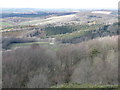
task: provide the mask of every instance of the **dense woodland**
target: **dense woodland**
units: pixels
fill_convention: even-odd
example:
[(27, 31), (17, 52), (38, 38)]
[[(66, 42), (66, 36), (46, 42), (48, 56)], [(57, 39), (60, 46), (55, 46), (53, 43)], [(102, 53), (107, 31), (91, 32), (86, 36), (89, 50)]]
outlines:
[(3, 53), (3, 87), (10, 87), (8, 88), (17, 87), (27, 87), (32, 88), (30, 87), (38, 88), (49, 87), (55, 85), (60, 85), (64, 83), (82, 83), (80, 84), (87, 83), (112, 85), (116, 85), (118, 82), (118, 70), (118, 54), (117, 41), (117, 37), (112, 36), (114, 37), (106, 37), (99, 39), (92, 40), (78, 44), (67, 46), (65, 46), (58, 49), (60, 50), (55, 51), (51, 50), (46, 47), (35, 44), (29, 47), (25, 48), (19, 48), (15, 50)]

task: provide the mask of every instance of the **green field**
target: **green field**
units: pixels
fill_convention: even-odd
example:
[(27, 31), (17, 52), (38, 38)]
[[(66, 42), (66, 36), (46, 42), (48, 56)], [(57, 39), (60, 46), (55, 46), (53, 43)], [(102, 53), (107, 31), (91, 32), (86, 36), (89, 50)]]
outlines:
[(12, 24), (5, 22), (0, 22), (0, 26), (12, 26)]
[(16, 47), (22, 46), (26, 46), (34, 44), (49, 44), (49, 42), (32, 42), (28, 43), (15, 43), (10, 45), (11, 48)]
[(35, 24), (41, 22), (41, 20), (33, 20), (29, 21), (26, 21), (19, 24), (20, 25), (26, 25)]
[(13, 48), (17, 47), (28, 46), (35, 44), (40, 44), (38, 45), (46, 46), (46, 48), (50, 48), (52, 50), (57, 51), (59, 49), (60, 45), (56, 44), (52, 45), (50, 45), (50, 42), (30, 42), (28, 43), (15, 43), (10, 45), (9, 48)]

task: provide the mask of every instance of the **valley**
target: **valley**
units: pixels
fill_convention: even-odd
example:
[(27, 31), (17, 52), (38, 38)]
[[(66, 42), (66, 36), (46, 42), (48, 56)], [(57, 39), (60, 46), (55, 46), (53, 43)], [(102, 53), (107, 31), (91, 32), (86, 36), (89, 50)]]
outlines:
[(107, 87), (111, 87), (116, 88), (118, 84), (118, 52), (119, 54), (118, 48), (118, 44), (119, 30), (118, 26), (119, 24), (117, 10), (91, 10), (57, 9), (27, 9), (29, 8), (23, 9), (6, 9), (4, 8), (2, 13), (2, 19), (0, 16), (0, 31), (2, 34), (2, 50), (3, 56), (2, 54), (3, 64), (3, 87), (6, 88), (51, 88), (77, 88), (87, 87), (85, 88), (91, 87), (98, 88), (103, 86), (103, 88)]

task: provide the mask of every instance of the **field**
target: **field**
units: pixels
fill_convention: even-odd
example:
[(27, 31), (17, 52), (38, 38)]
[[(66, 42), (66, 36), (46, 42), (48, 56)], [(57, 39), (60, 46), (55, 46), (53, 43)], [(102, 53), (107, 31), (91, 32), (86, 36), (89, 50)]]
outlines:
[(19, 43), (10, 45), (11, 49), (13, 47), (26, 46), (34, 44), (49, 44), (49, 42), (33, 42), (31, 43)]
[(0, 26), (12, 26), (12, 24), (5, 22), (0, 22)]

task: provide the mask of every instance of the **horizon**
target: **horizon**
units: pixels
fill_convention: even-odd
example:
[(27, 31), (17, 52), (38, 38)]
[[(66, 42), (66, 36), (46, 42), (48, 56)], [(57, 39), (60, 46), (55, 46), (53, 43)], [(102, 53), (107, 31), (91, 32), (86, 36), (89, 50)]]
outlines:
[(118, 10), (118, 8), (16, 8), (12, 7), (14, 8), (10, 7), (12, 8), (0, 8), (1, 10), (4, 9), (30, 9), (41, 10), (39, 9), (44, 10)]
[(56, 0), (58, 1), (54, 0), (48, 0), (50, 1), (44, 0), (45, 1), (37, 0), (31, 1), (27, 0), (23, 0), (19, 1), (15, 0), (10, 0), (10, 2), (9, 2), (6, 0), (2, 1), (1, 0), (0, 7), (1, 8), (34, 8), (49, 9), (118, 9), (118, 4), (119, 0), (110, 0), (112, 1), (106, 0), (100, 0), (102, 1), (98, 0), (100, 1), (92, 0), (88, 0), (90, 1), (86, 0), (82, 1), (78, 0), (68, 0), (70, 1), (66, 0), (67, 1), (63, 0)]

